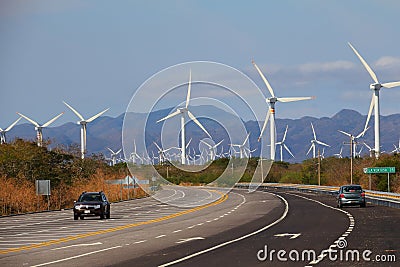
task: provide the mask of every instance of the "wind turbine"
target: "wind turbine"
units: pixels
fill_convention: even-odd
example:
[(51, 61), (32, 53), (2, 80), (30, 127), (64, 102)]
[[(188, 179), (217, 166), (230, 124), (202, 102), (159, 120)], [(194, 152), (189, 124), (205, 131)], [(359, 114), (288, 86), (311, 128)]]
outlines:
[(30, 118), (18, 112), (16, 113), (33, 124), (37, 133), (37, 144), (40, 148), (41, 147), (43, 142), (43, 138), (42, 129), (46, 127), (47, 127), (65, 113), (63, 112), (61, 113), (50, 120), (44, 124), (43, 125), (39, 125), (37, 122)]
[(135, 139), (134, 140), (133, 152), (130, 155), (130, 159), (131, 159), (133, 164), (136, 164), (136, 159), (142, 160), (141, 159), (139, 155), (138, 156), (137, 149)]
[(343, 158), (342, 154), (343, 148), (343, 146), (341, 146), (340, 152), (336, 154), (333, 155), (336, 156), (339, 158)]
[(397, 147), (394, 143), (393, 145), (395, 149), (392, 151), (391, 152), (391, 153), (395, 153), (396, 154), (400, 153), (400, 138), (399, 140), (399, 144)]
[(83, 160), (86, 153), (86, 143), (87, 127), (87, 123), (89, 123), (99, 117), (107, 111), (110, 109), (108, 108), (97, 114), (86, 120), (84, 119), (82, 115), (78, 112), (71, 106), (65, 102), (63, 100), (63, 102), (69, 109), (75, 113), (80, 120), (80, 121), (77, 122), (78, 125), (81, 125), (81, 157)]
[(354, 135), (341, 130), (337, 130), (341, 133), (350, 137), (351, 141), (350, 145), (354, 146), (352, 148), (353, 155), (350, 155), (354, 158), (355, 158), (357, 154), (356, 147), (358, 142), (357, 141), (360, 137), (364, 136), (365, 132), (370, 128), (368, 127), (367, 127), (360, 133), (356, 136), (354, 136)]
[(363, 144), (366, 146), (369, 151), (370, 157), (371, 157), (375, 156), (373, 155), (374, 153), (374, 149), (365, 142)]
[(313, 133), (313, 139), (311, 141), (311, 145), (306, 155), (308, 155), (310, 152), (312, 148), (313, 152), (313, 158), (316, 158), (316, 144), (322, 145), (328, 147), (330, 147), (331, 146), (318, 140), (317, 139), (315, 131), (312, 123), (311, 122), (311, 126)]
[(283, 149), (284, 147), (286, 151), (294, 158), (295, 158), (291, 151), (290, 150), (285, 143), (287, 133), (288, 129), (288, 125), (287, 125), (285, 130), (284, 135), (281, 141), (276, 143), (276, 145), (280, 145), (280, 160), (282, 163), (283, 159)]
[(108, 147), (107, 148), (111, 153), (111, 157), (112, 165), (113, 167), (116, 163), (116, 156), (123, 150), (121, 149), (120, 149), (116, 152), (115, 152), (111, 149)]
[(185, 114), (187, 114), (189, 118), (195, 122), (207, 135), (211, 138), (210, 134), (207, 131), (203, 126), (192, 113), (188, 110), (190, 100), (191, 86), (191, 70), (189, 76), (188, 90), (186, 99), (186, 103), (184, 108), (179, 108), (174, 112), (159, 120), (156, 122), (158, 123), (162, 121), (166, 120), (180, 114), (181, 116), (181, 164), (185, 164), (186, 162), (186, 153), (185, 126)]
[(3, 130), (4, 129), (0, 128), (0, 144), (5, 144), (6, 142), (6, 133), (12, 129), (21, 119), (21, 117), (19, 117), (15, 122), (10, 125), (10, 126)]
[(245, 155), (246, 157), (247, 155), (247, 151), (246, 153), (245, 145), (249, 138), (250, 133), (249, 132), (245, 139), (243, 143), (241, 144), (231, 144), (232, 150), (233, 148), (234, 153), (236, 153), (236, 152), (233, 147), (235, 147), (235, 146), (239, 148), (240, 158), (243, 159)]
[(268, 121), (270, 118), (270, 137), (271, 145), (270, 143), (271, 151), (271, 160), (275, 160), (276, 139), (275, 124), (275, 102), (291, 102), (305, 100), (310, 100), (316, 97), (276, 97), (272, 88), (268, 81), (259, 68), (253, 60), (252, 62), (254, 66), (257, 70), (263, 80), (269, 91), (272, 97), (266, 98), (266, 102), (268, 103), (269, 107), (262, 129), (259, 136), (258, 141), (260, 141), (262, 135), (266, 127)]
[(208, 146), (209, 153), (210, 157), (210, 159), (212, 162), (215, 158), (217, 153), (216, 153), (217, 151), (217, 147), (224, 141), (222, 140), (218, 143), (213, 145), (209, 144), (206, 142), (202, 140), (199, 141), (203, 143), (207, 146)]
[(167, 152), (172, 149), (179, 149), (180, 151), (180, 148), (175, 147), (171, 147), (167, 149), (164, 149), (164, 150), (155, 142), (153, 142), (154, 144), (157, 148), (159, 156), (159, 164), (161, 164), (167, 160), (167, 158), (165, 154)]
[(375, 136), (375, 157), (379, 159), (380, 151), (380, 117), (379, 94), (381, 87), (387, 88), (391, 88), (395, 87), (400, 86), (400, 82), (393, 82), (385, 83), (381, 84), (378, 80), (376, 75), (370, 67), (353, 46), (349, 43), (348, 43), (351, 48), (360, 60), (363, 65), (370, 75), (374, 82), (374, 83), (370, 84), (370, 88), (373, 92), (370, 106), (365, 126), (366, 129), (368, 124), (372, 113), (373, 108), (374, 110), (374, 118), (375, 122), (374, 126)]

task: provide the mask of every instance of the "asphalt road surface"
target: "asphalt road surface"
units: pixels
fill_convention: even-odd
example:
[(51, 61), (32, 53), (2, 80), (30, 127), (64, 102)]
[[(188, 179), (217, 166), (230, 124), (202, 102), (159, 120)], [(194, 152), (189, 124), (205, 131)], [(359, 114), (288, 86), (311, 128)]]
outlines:
[[(370, 205), (365, 208), (351, 207), (337, 210), (333, 197), (280, 191), (281, 190), (248, 192), (244, 190), (235, 189), (226, 196), (222, 190), (203, 188), (175, 188), (171, 187), (159, 194), (156, 200), (149, 198), (112, 204), (111, 220), (100, 220), (96, 218), (74, 221), (72, 210), (34, 214), (0, 218), (0, 266), (267, 266), (398, 266), (400, 237), (398, 224), (400, 220), (400, 210)], [(360, 251), (360, 261), (350, 261), (340, 257), (340, 252), (344, 253), (356, 249)], [(367, 256), (368, 262), (361, 257), (364, 250), (372, 251)], [(376, 256), (386, 260), (391, 262), (377, 262)], [(330, 254), (321, 252), (330, 249)], [(330, 260), (335, 255), (340, 259)]]

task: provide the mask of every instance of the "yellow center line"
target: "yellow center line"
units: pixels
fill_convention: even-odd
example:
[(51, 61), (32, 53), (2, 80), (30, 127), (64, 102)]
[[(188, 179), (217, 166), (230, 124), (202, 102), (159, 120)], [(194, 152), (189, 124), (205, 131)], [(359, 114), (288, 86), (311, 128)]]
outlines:
[(16, 252), (53, 245), (71, 241), (92, 236), (108, 233), (119, 231), (139, 226), (146, 225), (163, 221), (178, 217), (187, 214), (194, 212), (213, 206), (220, 204), (228, 199), (228, 195), (226, 194), (223, 195), (221, 192), (214, 190), (208, 190), (213, 191), (219, 193), (222, 197), (218, 200), (212, 203), (194, 208), (183, 211), (169, 215), (154, 219), (142, 222), (134, 223), (102, 230), (81, 234), (75, 235), (40, 243), (24, 246), (19, 247), (0, 250), (0, 254), (7, 254), (12, 252)]

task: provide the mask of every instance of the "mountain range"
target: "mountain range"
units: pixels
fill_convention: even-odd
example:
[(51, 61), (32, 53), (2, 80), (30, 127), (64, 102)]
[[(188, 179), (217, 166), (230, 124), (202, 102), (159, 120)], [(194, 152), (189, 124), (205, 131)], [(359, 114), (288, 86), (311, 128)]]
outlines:
[[(286, 143), (296, 158), (293, 158), (285, 151), (282, 159), (291, 162), (300, 162), (312, 156), (312, 152), (307, 156), (307, 152), (310, 147), (313, 136), (311, 126), (312, 122), (317, 135), (317, 139), (331, 146), (325, 148), (324, 155), (326, 157), (337, 154), (343, 146), (343, 157), (349, 156), (350, 152), (349, 145), (343, 144), (350, 141), (349, 137), (339, 132), (341, 130), (356, 135), (362, 131), (367, 117), (353, 110), (343, 109), (330, 118), (326, 117), (319, 118), (309, 117), (304, 117), (297, 119), (276, 119), (277, 142), (281, 140), (286, 127), (288, 124), (288, 131), (286, 139)], [(107, 147), (115, 151), (122, 147), (122, 130), (125, 114), (114, 118), (106, 116), (101, 117), (88, 124), (87, 139), (88, 154), (95, 153), (103, 153), (106, 157), (110, 156)], [(223, 121), (227, 128), (233, 129), (237, 123), (237, 118), (232, 114), (212, 106), (193, 107), (193, 114), (201, 114), (201, 110), (206, 108), (209, 114), (218, 114), (218, 122), (205, 118), (199, 117), (199, 120), (209, 132), (216, 144), (223, 139), (222, 145), (226, 153), (231, 142), (229, 135), (219, 121)], [(133, 131), (143, 130), (143, 122), (146, 122), (146, 144), (148, 151), (152, 151), (156, 154), (157, 150), (153, 142), (160, 143), (160, 136), (162, 129), (162, 123), (156, 123), (157, 120), (164, 117), (170, 113), (172, 109), (165, 109), (152, 112), (148, 114), (142, 113), (130, 113), (125, 117), (137, 123), (137, 129), (129, 129)], [(51, 139), (50, 148), (60, 144), (65, 145), (80, 144), (80, 127), (75, 123), (69, 122), (60, 126), (47, 128), (43, 130), (44, 139)], [(381, 150), (390, 153), (394, 148), (394, 144), (398, 145), (400, 136), (400, 113), (381, 117)], [(18, 137), (29, 140), (34, 140), (36, 136), (34, 126), (22, 121), (6, 134), (8, 141)], [(188, 122), (186, 128), (187, 141), (192, 137), (191, 147), (197, 148), (200, 140), (208, 136), (193, 122)], [(251, 149), (259, 148), (257, 140), (263, 122), (247, 121), (242, 123), (250, 134), (249, 140)], [(374, 117), (370, 121), (370, 127), (361, 141), (373, 146), (374, 138), (373, 125)], [(174, 124), (179, 128), (179, 119), (172, 119)], [(369, 154), (368, 148), (364, 147), (361, 154)], [(178, 140), (176, 136), (169, 136), (170, 142)], [(280, 159), (279, 147), (277, 147), (276, 160)], [(259, 149), (252, 154), (255, 156), (259, 155)], [(269, 135), (264, 137), (269, 144)]]

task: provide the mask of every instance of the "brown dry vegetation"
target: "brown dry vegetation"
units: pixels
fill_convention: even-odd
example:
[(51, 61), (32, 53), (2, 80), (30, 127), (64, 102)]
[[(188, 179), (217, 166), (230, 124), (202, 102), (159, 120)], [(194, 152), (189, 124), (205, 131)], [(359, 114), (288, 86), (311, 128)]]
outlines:
[[(82, 160), (73, 153), (67, 149), (57, 149), (50, 151), (43, 147), (39, 147), (34, 143), (18, 139), (10, 144), (5, 144), (0, 146), (0, 209), (1, 215), (15, 214), (48, 210), (46, 209), (55, 210), (71, 208), (74, 202), (83, 191), (104, 191), (111, 202), (125, 200), (138, 197), (142, 197), (146, 195), (144, 191), (139, 188), (126, 190), (119, 185), (112, 185), (105, 181), (124, 178), (129, 173), (127, 167), (123, 164), (111, 167), (106, 164), (103, 158), (97, 155), (93, 155), (86, 159)], [(49, 198), (46, 196), (36, 195), (35, 180), (50, 180), (51, 184), (51, 194)]]

